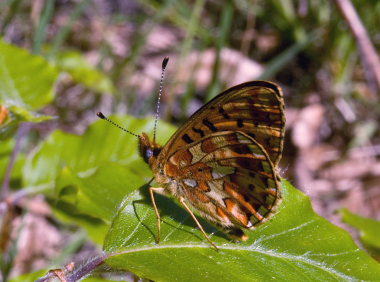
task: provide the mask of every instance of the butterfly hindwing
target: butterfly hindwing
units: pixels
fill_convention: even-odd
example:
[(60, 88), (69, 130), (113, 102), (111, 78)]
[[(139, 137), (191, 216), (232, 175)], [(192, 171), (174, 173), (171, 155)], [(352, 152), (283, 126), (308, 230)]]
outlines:
[(250, 228), (266, 219), (277, 204), (280, 197), (280, 189), (275, 170), (269, 157), (261, 145), (245, 133), (237, 131), (224, 131), (209, 134), (197, 141), (182, 147), (169, 157), (163, 167), (165, 175), (178, 184), (178, 193), (207, 218), (213, 222), (227, 229), (236, 226)]

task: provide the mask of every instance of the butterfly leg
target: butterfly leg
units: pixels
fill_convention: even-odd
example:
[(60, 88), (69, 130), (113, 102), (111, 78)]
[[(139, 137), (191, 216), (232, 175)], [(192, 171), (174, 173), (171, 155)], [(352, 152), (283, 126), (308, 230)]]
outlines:
[(197, 225), (200, 229), (205, 237), (212, 246), (217, 250), (218, 250), (217, 246), (214, 244), (206, 233), (201, 225), (191, 210), (185, 202), (184, 198), (183, 197), (179, 197), (181, 198), (179, 199), (181, 203), (190, 214), (196, 223)]
[(157, 243), (159, 243), (160, 239), (160, 233), (161, 227), (160, 229), (161, 224), (161, 220), (160, 215), (158, 211), (156, 203), (154, 198), (154, 194), (152, 193), (156, 193), (164, 195), (166, 194), (165, 192), (165, 188), (160, 188), (162, 187), (157, 188), (153, 187), (150, 187), (149, 189), (152, 202), (154, 208), (157, 216), (158, 222), (158, 228)]

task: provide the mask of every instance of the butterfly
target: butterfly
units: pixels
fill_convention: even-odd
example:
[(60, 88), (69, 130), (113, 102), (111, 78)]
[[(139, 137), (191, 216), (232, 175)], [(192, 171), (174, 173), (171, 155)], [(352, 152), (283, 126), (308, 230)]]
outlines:
[[(242, 229), (251, 229), (269, 219), (281, 201), (281, 181), (277, 173), (277, 166), (282, 154), (285, 129), (285, 121), (283, 95), (281, 89), (271, 81), (251, 81), (232, 87), (217, 96), (193, 114), (177, 131), (163, 147), (155, 142), (155, 135), (152, 141), (145, 132), (139, 135), (139, 152), (153, 172), (156, 182), (162, 186), (149, 188), (151, 198), (158, 220), (158, 232), (157, 241), (160, 241), (160, 216), (154, 197), (155, 193), (177, 198), (192, 217), (210, 244), (217, 248), (203, 229), (192, 210), (196, 210), (200, 215), (218, 227), (234, 239), (243, 240), (249, 239)], [(162, 79), (168, 60), (167, 56), (163, 62), (160, 95), (162, 91)], [(98, 116), (113, 123), (99, 112)]]

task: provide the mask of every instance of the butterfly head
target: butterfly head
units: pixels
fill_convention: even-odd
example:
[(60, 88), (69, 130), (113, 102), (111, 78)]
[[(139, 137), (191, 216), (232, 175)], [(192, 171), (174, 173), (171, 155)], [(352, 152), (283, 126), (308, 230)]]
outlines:
[(146, 133), (142, 133), (139, 137), (139, 150), (140, 154), (146, 163), (150, 165), (152, 168), (152, 164), (154, 163), (158, 156), (161, 150), (161, 146), (150, 140), (150, 139)]

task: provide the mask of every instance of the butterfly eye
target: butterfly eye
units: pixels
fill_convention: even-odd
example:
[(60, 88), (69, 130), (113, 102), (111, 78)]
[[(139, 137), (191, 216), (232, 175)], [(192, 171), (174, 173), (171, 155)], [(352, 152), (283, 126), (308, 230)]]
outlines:
[(149, 160), (153, 155), (153, 150), (151, 149), (147, 149), (146, 152), (146, 158)]

